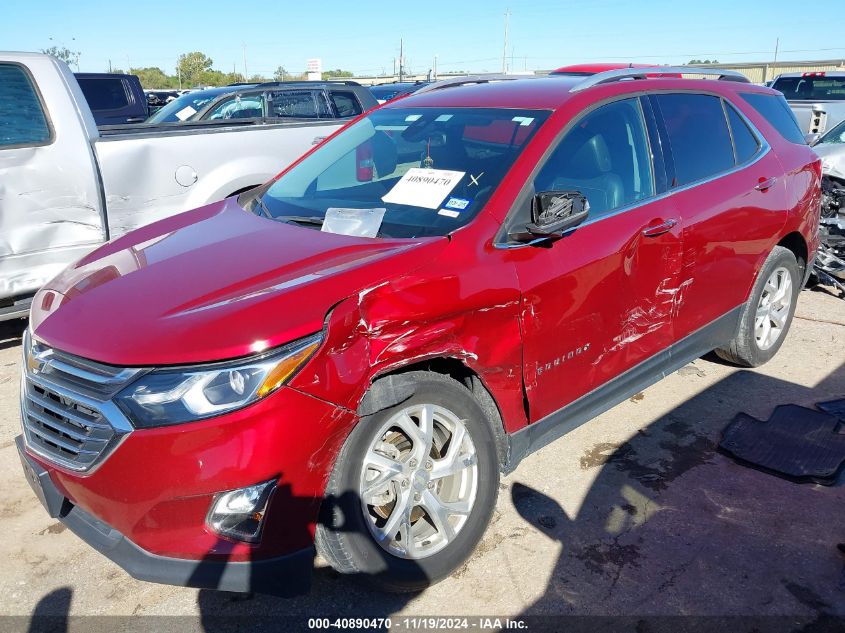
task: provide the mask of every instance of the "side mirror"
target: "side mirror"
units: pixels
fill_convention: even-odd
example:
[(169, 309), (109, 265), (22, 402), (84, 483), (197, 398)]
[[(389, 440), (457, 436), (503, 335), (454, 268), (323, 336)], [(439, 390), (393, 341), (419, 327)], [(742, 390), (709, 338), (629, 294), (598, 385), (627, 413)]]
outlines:
[(564, 232), (581, 224), (589, 215), (589, 204), (585, 196), (577, 191), (547, 191), (538, 193), (532, 199), (531, 222), (525, 225), (524, 230), (510, 233), (510, 238), (517, 241), (526, 242), (544, 238), (555, 239), (562, 237)]
[(821, 137), (821, 134), (817, 133), (809, 133), (804, 135), (804, 139), (807, 144), (811, 146), (815, 145)]

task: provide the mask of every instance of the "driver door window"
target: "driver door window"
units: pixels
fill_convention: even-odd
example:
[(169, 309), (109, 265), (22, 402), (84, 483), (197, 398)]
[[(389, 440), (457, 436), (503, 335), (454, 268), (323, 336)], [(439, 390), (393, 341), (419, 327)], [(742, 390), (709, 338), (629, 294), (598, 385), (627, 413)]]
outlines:
[(614, 210), (653, 196), (654, 185), (648, 141), (639, 100), (634, 98), (613, 102), (602, 106), (585, 116), (565, 135), (534, 180), (534, 191), (580, 191), (589, 201), (591, 219), (603, 216)]

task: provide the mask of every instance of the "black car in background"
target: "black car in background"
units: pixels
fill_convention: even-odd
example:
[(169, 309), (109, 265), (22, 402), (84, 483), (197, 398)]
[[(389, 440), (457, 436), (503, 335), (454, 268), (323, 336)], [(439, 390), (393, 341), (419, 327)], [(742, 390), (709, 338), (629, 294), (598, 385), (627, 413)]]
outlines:
[(76, 73), (75, 75), (98, 126), (145, 122), (148, 116), (148, 102), (138, 77), (134, 75), (111, 73)]
[(379, 104), (368, 89), (353, 81), (293, 81), (289, 82), (268, 82), (248, 89), (240, 88), (237, 92), (218, 98), (204, 107), (192, 120), (210, 120), (256, 118), (300, 118), (304, 119), (325, 118), (349, 118), (357, 116)]
[(393, 99), (410, 94), (418, 90), (432, 82), (417, 81), (415, 82), (394, 82), (370, 86), (369, 89), (372, 95), (377, 99), (378, 103), (384, 103)]

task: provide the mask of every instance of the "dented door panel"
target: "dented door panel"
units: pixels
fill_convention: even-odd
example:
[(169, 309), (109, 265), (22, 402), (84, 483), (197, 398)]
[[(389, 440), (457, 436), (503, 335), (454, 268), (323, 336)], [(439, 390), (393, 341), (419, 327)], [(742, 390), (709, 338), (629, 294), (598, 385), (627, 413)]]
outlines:
[[(67, 265), (104, 241), (105, 233), (98, 184), (98, 177), (88, 137), (93, 121), (87, 121), (73, 109), (73, 98), (82, 96), (69, 89), (70, 82), (63, 85), (56, 77), (68, 81), (61, 72), (69, 73), (67, 67), (49, 58), (21, 54), (17, 64), (25, 69), (35, 87), (52, 132), (49, 142), (33, 146), (0, 147), (0, 300), (30, 295)], [(54, 107), (66, 105), (66, 109), (54, 113)], [(53, 81), (40, 81), (47, 76)]]

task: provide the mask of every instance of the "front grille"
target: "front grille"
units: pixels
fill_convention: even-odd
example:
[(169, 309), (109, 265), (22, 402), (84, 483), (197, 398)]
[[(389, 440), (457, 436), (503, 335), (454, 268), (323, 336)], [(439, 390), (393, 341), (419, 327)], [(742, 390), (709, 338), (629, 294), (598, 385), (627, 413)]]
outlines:
[(39, 453), (61, 465), (77, 470), (88, 470), (116, 437), (115, 430), (100, 411), (62, 395), (46, 386), (27, 380), (24, 412), (24, 425), (30, 446)]
[(26, 443), (33, 452), (59, 465), (75, 471), (88, 471), (102, 461), (119, 443), (132, 427), (110, 398), (139, 374), (139, 370), (116, 368), (62, 353), (30, 341), (27, 335), (25, 363), (21, 397), (22, 421)]

